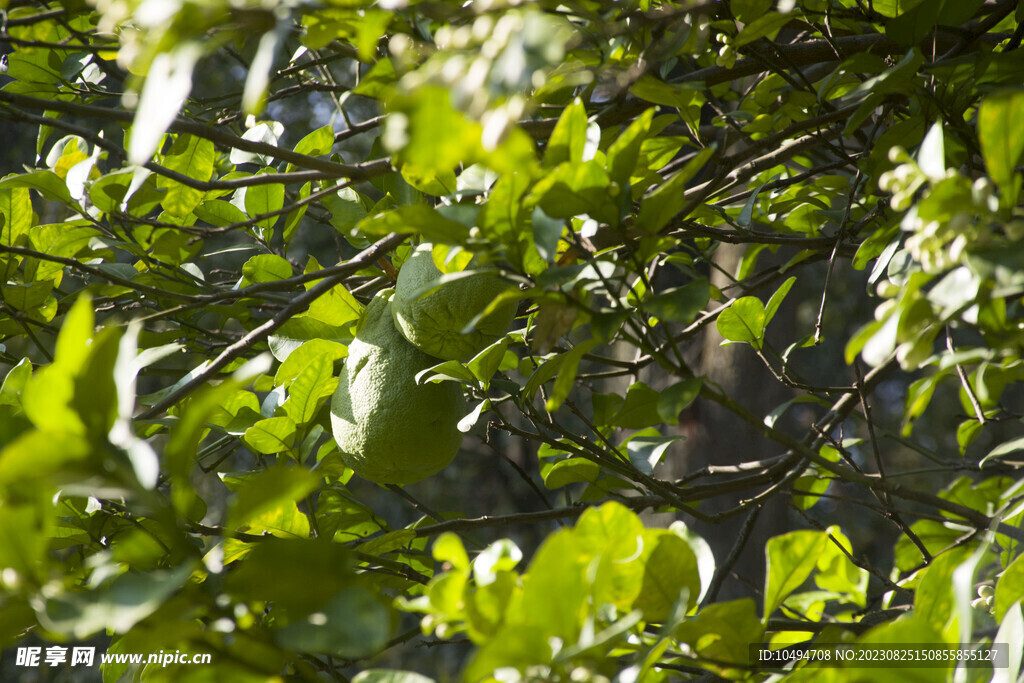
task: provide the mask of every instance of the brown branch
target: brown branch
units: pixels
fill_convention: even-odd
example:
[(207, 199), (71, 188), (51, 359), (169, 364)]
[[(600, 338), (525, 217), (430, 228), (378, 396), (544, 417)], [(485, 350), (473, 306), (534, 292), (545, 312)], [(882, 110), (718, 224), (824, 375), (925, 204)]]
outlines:
[[(179, 117), (169, 127), (169, 131), (191, 134), (208, 139), (223, 146), (266, 156), (291, 163), (299, 167), (317, 170), (331, 177), (343, 177), (355, 181), (364, 180), (379, 174), (382, 167), (390, 168), (390, 159), (382, 159), (360, 164), (342, 164), (297, 153), (293, 151), (263, 142), (247, 140), (207, 124), (189, 120)], [(0, 90), (0, 102), (38, 111), (57, 111), (87, 118), (99, 119), (122, 123), (133, 123), (134, 113), (117, 109), (32, 97)]]
[(747, 543), (763, 507), (759, 505), (753, 508), (741, 528), (739, 534), (727, 557), (716, 569), (706, 594), (701, 604), (705, 606), (711, 604), (716, 600), (722, 585), (735, 564)]
[(0, 245), (0, 253), (10, 253), (64, 265), (114, 284), (152, 295), (182, 301), (190, 302), (194, 301), (195, 297), (127, 280), (75, 260), (71, 258), (56, 256), (23, 247)]
[(67, 13), (65, 9), (57, 9), (23, 17), (11, 18), (5, 18), (4, 22), (4, 26), (8, 28), (14, 26), (27, 26), (51, 19), (63, 16)]
[[(576, 504), (572, 506), (534, 512), (484, 516), (473, 518), (450, 520), (436, 524), (424, 526), (415, 529), (417, 537), (435, 536), (445, 532), (471, 531), (481, 528), (522, 525), (567, 518), (577, 517), (592, 506), (584, 504)], [(638, 496), (621, 499), (621, 503), (634, 510), (640, 510), (663, 505), (667, 502), (659, 496)]]
[[(897, 55), (905, 53), (907, 49), (891, 41), (883, 34), (872, 34), (844, 36), (826, 40), (817, 40), (773, 46), (773, 50), (785, 56), (786, 61), (795, 66), (806, 66), (817, 63), (836, 62), (836, 49), (844, 58), (862, 53), (882, 55)], [(768, 71), (761, 56), (739, 58), (731, 68), (716, 66), (695, 70), (673, 81), (677, 83), (686, 82), (704, 81), (707, 87)], [(938, 49), (949, 49), (957, 44), (958, 36), (936, 31), (934, 35)], [(762, 54), (763, 47), (754, 42), (743, 48), (744, 52)], [(931, 35), (927, 40), (931, 43)]]

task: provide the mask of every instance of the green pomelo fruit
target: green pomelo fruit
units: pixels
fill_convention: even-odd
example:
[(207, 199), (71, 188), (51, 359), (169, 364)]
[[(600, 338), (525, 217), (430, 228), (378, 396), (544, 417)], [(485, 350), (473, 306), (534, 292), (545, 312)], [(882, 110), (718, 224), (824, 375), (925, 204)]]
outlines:
[(368, 306), (341, 373), (331, 406), (332, 430), (344, 461), (359, 477), (382, 484), (410, 484), (434, 474), (449, 464), (459, 449), (462, 437), (456, 425), (466, 410), (460, 387), (451, 382), (416, 385), (415, 378), (417, 372), (437, 364), (437, 360), (416, 349), (395, 329), (390, 311), (392, 290), (385, 290), (377, 295)]
[(479, 273), (456, 279), (438, 286), (436, 281), (442, 276), (432, 258), (433, 245), (425, 243), (417, 247), (399, 271), (392, 308), (395, 324), (406, 338), (421, 351), (441, 359), (463, 361), (468, 360), (504, 335), (508, 330), (516, 314), (517, 302), (512, 300), (502, 304), (479, 320), (470, 333), (462, 332), (495, 298), (515, 286), (495, 274)]

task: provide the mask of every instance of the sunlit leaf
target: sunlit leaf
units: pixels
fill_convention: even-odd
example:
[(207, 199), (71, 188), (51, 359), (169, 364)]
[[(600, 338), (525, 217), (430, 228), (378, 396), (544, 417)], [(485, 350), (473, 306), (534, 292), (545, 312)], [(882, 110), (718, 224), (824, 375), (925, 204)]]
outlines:
[(822, 552), (829, 541), (826, 535), (818, 531), (795, 531), (769, 539), (765, 551), (767, 562), (767, 575), (764, 599), (764, 613), (766, 618), (774, 612), (790, 594), (801, 586), (814, 570)]

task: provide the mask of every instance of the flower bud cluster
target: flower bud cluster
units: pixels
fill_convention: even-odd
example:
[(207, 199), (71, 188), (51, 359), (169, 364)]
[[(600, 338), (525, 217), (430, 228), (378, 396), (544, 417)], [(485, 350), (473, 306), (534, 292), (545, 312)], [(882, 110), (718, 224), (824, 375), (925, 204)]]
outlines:
[(943, 176), (928, 176), (902, 147), (894, 147), (889, 154), (890, 160), (899, 165), (881, 176), (879, 183), (881, 189), (892, 194), (890, 204), (894, 210), (906, 212), (900, 227), (910, 234), (904, 246), (925, 272), (934, 274), (943, 272), (960, 263), (965, 252), (973, 247), (986, 245), (993, 239), (999, 205), (992, 182), (985, 176), (972, 182), (954, 169), (947, 169)]

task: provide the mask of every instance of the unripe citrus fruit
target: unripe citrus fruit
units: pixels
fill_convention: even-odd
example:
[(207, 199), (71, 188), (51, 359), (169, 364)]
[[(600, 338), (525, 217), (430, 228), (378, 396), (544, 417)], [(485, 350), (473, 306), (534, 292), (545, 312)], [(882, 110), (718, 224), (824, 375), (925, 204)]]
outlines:
[(479, 320), (470, 333), (462, 332), (494, 299), (514, 286), (496, 274), (478, 273), (447, 282), (432, 290), (442, 275), (434, 263), (432, 253), (433, 245), (425, 243), (417, 247), (399, 271), (392, 308), (395, 324), (406, 338), (421, 351), (444, 360), (468, 360), (505, 334), (516, 314), (517, 302), (513, 300), (505, 302)]
[(462, 439), (456, 425), (466, 409), (460, 388), (451, 382), (416, 385), (416, 373), (438, 363), (435, 359), (416, 349), (395, 329), (390, 311), (392, 290), (385, 290), (377, 295), (368, 306), (341, 373), (331, 406), (332, 429), (344, 462), (362, 478), (382, 484), (409, 484), (428, 477), (448, 465), (457, 452)]

